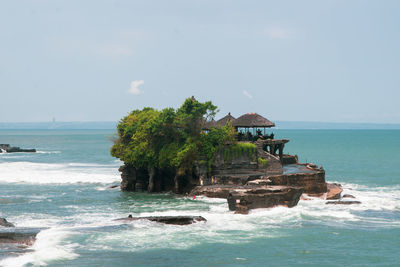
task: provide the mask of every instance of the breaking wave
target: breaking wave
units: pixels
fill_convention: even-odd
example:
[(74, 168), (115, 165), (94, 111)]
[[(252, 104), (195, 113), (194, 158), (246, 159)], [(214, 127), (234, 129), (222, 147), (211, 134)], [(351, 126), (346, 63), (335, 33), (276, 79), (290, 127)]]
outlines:
[(84, 164), (77, 163), (61, 164), (38, 163), (26, 162), (7, 162), (5, 163), (0, 163), (0, 182), (13, 183), (51, 184), (87, 183), (102, 183), (106, 184), (115, 182), (121, 180), (116, 165)]

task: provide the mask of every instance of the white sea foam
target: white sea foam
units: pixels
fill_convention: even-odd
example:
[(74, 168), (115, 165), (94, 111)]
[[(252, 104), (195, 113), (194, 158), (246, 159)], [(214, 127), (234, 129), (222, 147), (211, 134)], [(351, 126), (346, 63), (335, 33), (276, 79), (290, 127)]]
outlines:
[(89, 166), (84, 168), (80, 167), (69, 166), (68, 164), (51, 164), (43, 163), (21, 162), (9, 162), (5, 163), (0, 163), (0, 182), (17, 183), (48, 184), (88, 183), (112, 183), (120, 180), (120, 176), (116, 167), (109, 166), (99, 167)]
[(74, 248), (78, 245), (68, 241), (66, 239), (74, 233), (62, 229), (52, 228), (52, 229), (42, 230), (37, 236), (35, 242), (31, 248), (34, 251), (22, 255), (17, 257), (10, 257), (0, 261), (0, 266), (11, 267), (24, 266), (28, 264), (35, 266), (43, 266), (48, 265), (51, 261), (58, 260), (70, 260), (80, 256), (74, 252)]
[(61, 151), (36, 151), (37, 154), (57, 154), (61, 153)]

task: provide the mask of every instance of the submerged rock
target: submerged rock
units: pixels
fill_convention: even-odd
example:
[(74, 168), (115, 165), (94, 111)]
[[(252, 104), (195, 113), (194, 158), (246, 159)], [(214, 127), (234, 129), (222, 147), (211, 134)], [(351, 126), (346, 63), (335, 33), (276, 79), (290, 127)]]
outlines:
[(340, 201), (329, 201), (324, 204), (327, 204), (342, 205), (360, 204), (362, 203), (359, 201), (344, 201), (338, 200)]
[(29, 246), (33, 244), (36, 238), (36, 235), (43, 229), (35, 228), (3, 228), (5, 229), (0, 229), (0, 244), (3, 243), (14, 243), (27, 245)]
[(228, 200), (229, 210), (237, 212), (235, 213), (247, 214), (249, 209), (264, 208), (269, 208), (277, 206), (283, 206), (292, 207), (296, 206), (303, 192), (303, 188), (298, 187), (276, 186), (267, 186), (263, 187), (240, 188), (231, 190), (227, 199)]
[(1, 152), (3, 151), (8, 153), (21, 152), (36, 152), (36, 149), (22, 149), (19, 147), (13, 147), (8, 144), (0, 144), (0, 151), (1, 149), (0, 153)]
[(186, 225), (194, 223), (203, 221), (207, 221), (204, 217), (200, 216), (158, 216), (138, 217), (132, 217), (132, 215), (130, 215), (126, 218), (121, 218), (116, 220), (130, 221), (145, 220), (146, 220), (167, 224), (182, 225)]
[(0, 216), (0, 226), (7, 227), (15, 227), (12, 223), (8, 222), (5, 218), (1, 218)]
[(329, 200), (340, 199), (341, 194), (343, 190), (341, 185), (336, 183), (327, 183), (327, 194), (326, 199)]
[(341, 197), (344, 198), (356, 198), (352, 195), (348, 194), (345, 194)]

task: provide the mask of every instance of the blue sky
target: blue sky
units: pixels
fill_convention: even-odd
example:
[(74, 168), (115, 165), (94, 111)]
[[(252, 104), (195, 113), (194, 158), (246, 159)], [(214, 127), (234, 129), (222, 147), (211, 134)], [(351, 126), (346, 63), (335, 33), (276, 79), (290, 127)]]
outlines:
[(178, 107), (186, 97), (194, 96), (201, 101), (210, 100), (220, 108), (219, 118), (229, 112), (236, 116), (249, 112), (256, 112), (272, 120), (343, 122), (369, 122), (400, 123), (400, 29), (400, 1), (319, 1), (207, 1), (98, 1), (19, 0), (0, 2), (0, 87), (1, 93), (0, 122), (26, 122), (49, 121), (54, 117), (59, 121), (116, 121), (133, 109), (149, 106), (160, 108), (171, 106)]

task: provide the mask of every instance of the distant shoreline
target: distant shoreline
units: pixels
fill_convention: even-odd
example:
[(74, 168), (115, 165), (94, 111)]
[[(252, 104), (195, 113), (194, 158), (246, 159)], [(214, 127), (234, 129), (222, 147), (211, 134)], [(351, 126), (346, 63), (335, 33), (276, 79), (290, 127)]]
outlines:
[[(108, 121), (92, 121), (90, 122), (0, 122), (0, 130), (52, 130), (50, 129), (58, 130), (115, 130), (118, 122)], [(276, 121), (276, 130), (324, 130), (400, 130), (400, 124), (378, 123), (349, 123), (327, 122), (317, 122), (295, 121)]]
[[(117, 122), (110, 121), (100, 122), (94, 121), (92, 122), (0, 122), (0, 130), (43, 130), (47, 129), (62, 130), (99, 130), (116, 129)], [(400, 130), (400, 124), (374, 123), (348, 123), (326, 122), (318, 122), (284, 121), (276, 121), (276, 130), (293, 129), (293, 130), (298, 129), (320, 130), (324, 129), (331, 130), (337, 129), (338, 130)]]

